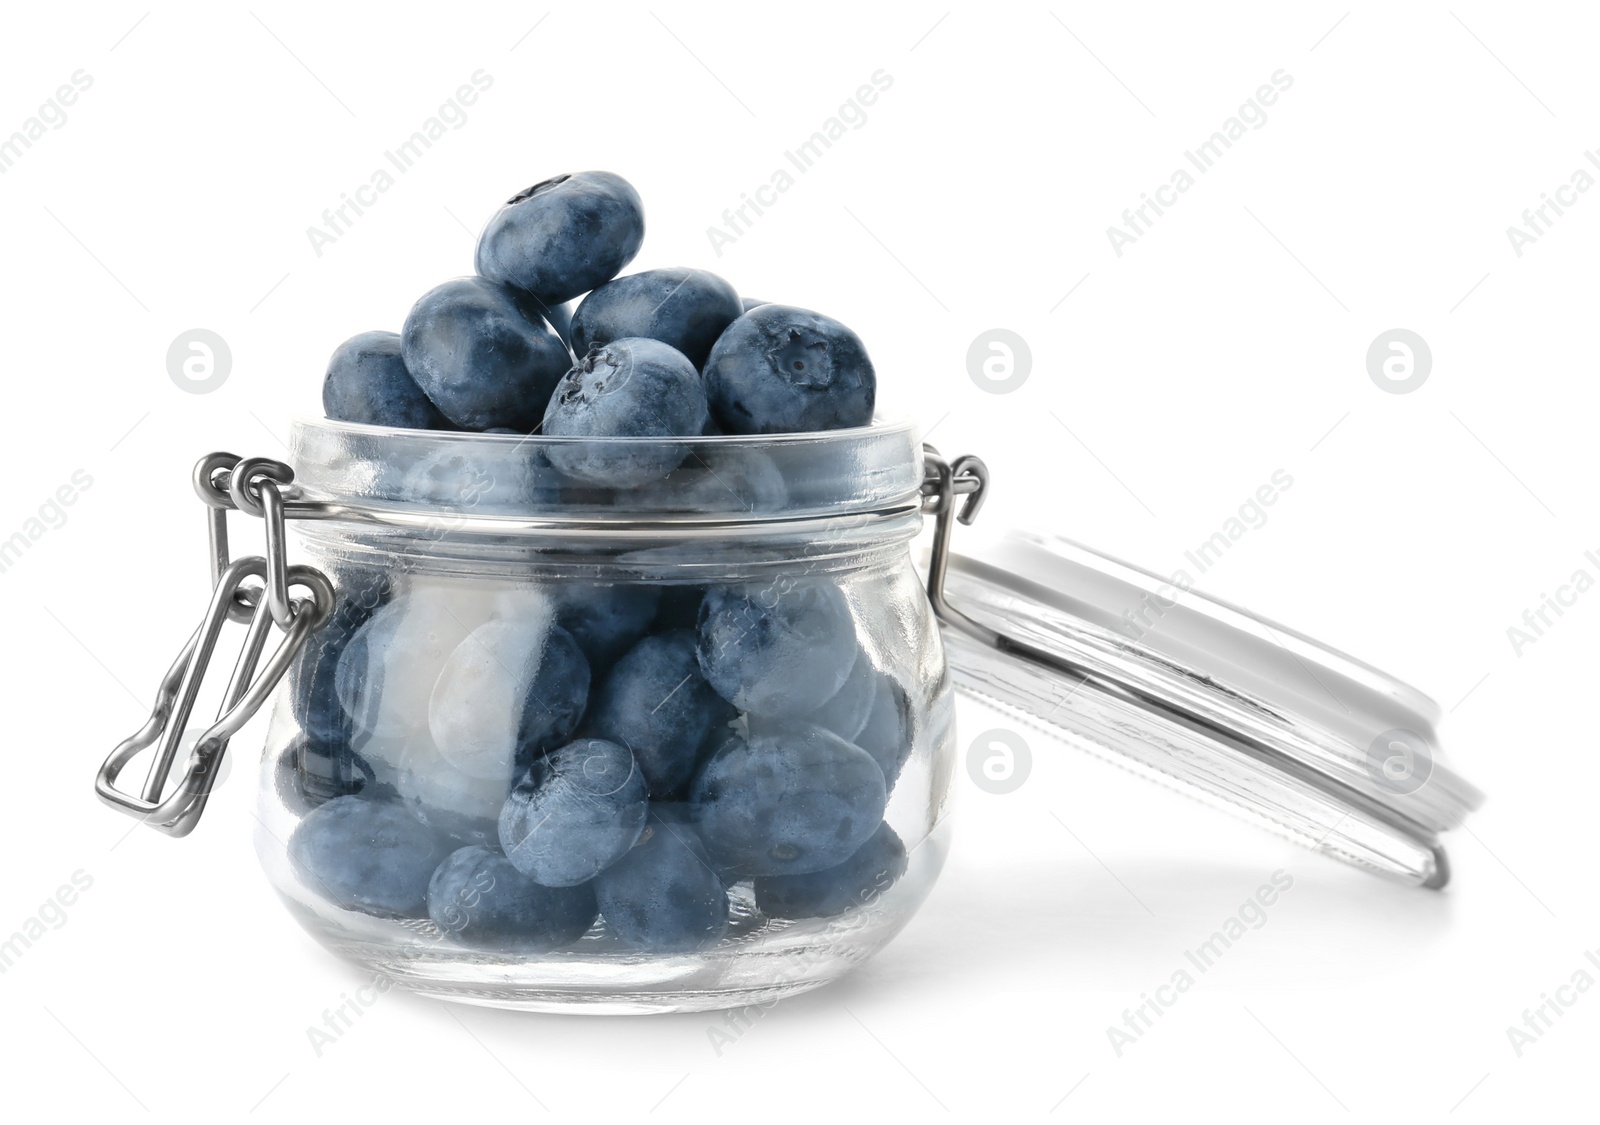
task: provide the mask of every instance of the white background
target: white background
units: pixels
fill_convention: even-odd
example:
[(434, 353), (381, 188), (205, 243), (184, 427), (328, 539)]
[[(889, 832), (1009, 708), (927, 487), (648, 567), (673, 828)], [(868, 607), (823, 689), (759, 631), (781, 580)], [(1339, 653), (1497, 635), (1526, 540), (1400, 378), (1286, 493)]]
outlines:
[[(1496, 1121), (1590, 1108), (1600, 997), (1588, 993), (1519, 1058), (1505, 1033), (1600, 947), (1590, 805), (1597, 778), (1591, 708), (1600, 594), (1588, 593), (1520, 654), (1505, 632), (1600, 549), (1593, 499), (1593, 270), (1600, 192), (1589, 192), (1519, 257), (1505, 234), (1600, 146), (1591, 21), (1578, 5), (1057, 5), (562, 5), (342, 6), (265, 2), (258, 6), (13, 5), (0, 38), (0, 136), (19, 126), (78, 69), (94, 84), (0, 179), (7, 415), (0, 539), (19, 529), (79, 469), (94, 483), (0, 580), (10, 676), (0, 935), (20, 927), (77, 870), (94, 885), (0, 979), (2, 1096), (11, 1111), (231, 1119), (610, 1117), (821, 1119), (825, 1114), (1152, 1119), (1158, 1113), (1264, 1120), (1391, 1116)], [(707, 1040), (717, 1016), (590, 1020), (455, 1008), (390, 992), (319, 1058), (305, 1031), (364, 980), (304, 937), (260, 878), (250, 847), (250, 770), (238, 768), (193, 837), (173, 842), (97, 805), (89, 783), (104, 753), (133, 728), (206, 596), (202, 520), (186, 474), (208, 449), (279, 456), (289, 417), (316, 411), (325, 357), (348, 334), (398, 325), (417, 294), (471, 267), (475, 231), (500, 201), (536, 179), (588, 167), (623, 173), (645, 198), (650, 232), (635, 267), (711, 267), (745, 293), (826, 310), (860, 331), (878, 364), (886, 408), (916, 416), (942, 449), (987, 457), (995, 487), (983, 524), (1037, 523), (1167, 574), (1280, 468), (1294, 486), (1198, 585), (1387, 667), (1441, 700), (1452, 759), (1490, 801), (1449, 843), (1457, 878), (1442, 895), (1389, 885), (1309, 855), (1032, 735), (1033, 773), (1015, 794), (990, 796), (959, 772), (956, 850), (934, 897), (891, 948), (839, 985), (782, 1003), (720, 1056)], [(1116, 1056), (1105, 1031), (1280, 867), (1294, 888), (1142, 1041)], [(467, 117), (320, 257), (305, 232), (480, 67), (495, 80)], [(1105, 232), (1280, 68), (1294, 85), (1149, 233), (1116, 256)], [(894, 85), (746, 235), (716, 255), (705, 232), (880, 68)], [(1386, 394), (1367, 375), (1368, 343), (1397, 326), (1428, 340), (1434, 368), (1417, 392)], [(233, 370), (215, 393), (189, 394), (167, 376), (168, 344), (198, 326), (229, 342)], [(1028, 340), (1033, 371), (1018, 391), (996, 396), (968, 376), (968, 345), (997, 326)], [(962, 701), (961, 744), (1004, 719)], [(234, 742), (245, 761), (259, 744), (259, 721)]]

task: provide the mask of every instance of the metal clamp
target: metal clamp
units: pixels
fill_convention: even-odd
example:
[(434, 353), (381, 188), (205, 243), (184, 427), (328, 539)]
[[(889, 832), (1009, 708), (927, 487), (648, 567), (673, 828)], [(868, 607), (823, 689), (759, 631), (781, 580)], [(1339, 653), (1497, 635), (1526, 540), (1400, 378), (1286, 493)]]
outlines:
[[(266, 459), (241, 460), (225, 452), (203, 457), (194, 470), (195, 489), (207, 506), (213, 591), (206, 615), (162, 680), (152, 712), (142, 728), (116, 747), (96, 775), (96, 794), (108, 804), (174, 837), (189, 834), (201, 816), (229, 740), (266, 702), (309, 634), (331, 616), (336, 593), (327, 577), (312, 567), (286, 565), (283, 493), (292, 488), (293, 472), (287, 465)], [(162, 796), (220, 634), (228, 621), (249, 624), (216, 720), (200, 734), (183, 775), (168, 795)], [(234, 507), (265, 519), (267, 554), (229, 560), (226, 515)], [(153, 745), (158, 746), (138, 797), (116, 788), (118, 775), (134, 756)], [(285, 634), (259, 675), (255, 672), (273, 624)], [(290, 597), (294, 587), (309, 589), (311, 597)], [(261, 579), (261, 586), (245, 586), (249, 578)]]
[[(944, 587), (949, 565), (952, 533), (955, 521), (969, 526), (973, 523), (987, 495), (989, 473), (984, 461), (973, 455), (962, 456), (951, 462), (945, 461), (931, 445), (924, 444), (923, 513), (935, 515), (935, 528), (930, 559), (927, 587), (930, 602), (938, 619), (988, 645), (1000, 647), (1003, 639), (998, 632), (977, 622), (952, 606), (947, 599)], [(961, 495), (966, 497), (957, 511), (956, 501)]]
[[(198, 496), (207, 507), (210, 564), (213, 584), (219, 583), (230, 562), (227, 511), (238, 510), (263, 519), (266, 538), (265, 592), (274, 622), (281, 628), (288, 628), (290, 615), (285, 552), (285, 502), (300, 495), (293, 483), (293, 471), (287, 464), (267, 458), (241, 459), (231, 453), (219, 452), (207, 455), (197, 463), (191, 480)], [(241, 623), (249, 620), (261, 596), (261, 587), (244, 587), (237, 592), (229, 610), (229, 620)]]

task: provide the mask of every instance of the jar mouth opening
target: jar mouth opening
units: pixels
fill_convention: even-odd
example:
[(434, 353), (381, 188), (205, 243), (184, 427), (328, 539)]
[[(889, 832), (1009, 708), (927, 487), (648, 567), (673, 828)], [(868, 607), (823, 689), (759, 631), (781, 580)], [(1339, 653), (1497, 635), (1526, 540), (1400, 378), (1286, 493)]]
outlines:
[(840, 445), (902, 431), (917, 431), (913, 418), (876, 416), (869, 425), (828, 430), (751, 435), (741, 434), (712, 434), (660, 437), (601, 436), (587, 437), (505, 433), (459, 430), (424, 430), (382, 426), (337, 420), (303, 413), (291, 418), (292, 431), (309, 430), (395, 440), (403, 439), (447, 445), (453, 442), (482, 445), (527, 443), (546, 446), (593, 444), (666, 446), (684, 443), (733, 446), (747, 444), (757, 447), (788, 444), (823, 444)]
[(494, 534), (607, 525), (725, 528), (787, 527), (817, 519), (903, 515), (920, 506), (922, 462), (918, 427), (909, 419), (875, 420), (871, 425), (817, 433), (656, 438), (596, 438), (411, 430), (302, 417), (292, 420), (289, 454), (305, 515), (408, 526), (444, 518)]

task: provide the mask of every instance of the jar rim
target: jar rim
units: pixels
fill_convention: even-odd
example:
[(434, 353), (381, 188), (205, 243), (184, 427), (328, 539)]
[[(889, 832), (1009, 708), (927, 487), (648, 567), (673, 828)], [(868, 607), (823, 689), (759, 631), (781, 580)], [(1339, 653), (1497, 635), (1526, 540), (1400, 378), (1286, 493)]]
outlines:
[(669, 445), (685, 443), (716, 445), (748, 444), (754, 448), (788, 443), (805, 444), (839, 444), (898, 433), (915, 433), (919, 427), (911, 417), (875, 417), (869, 425), (820, 431), (761, 434), (711, 434), (644, 438), (612, 435), (591, 437), (504, 433), (463, 430), (426, 430), (384, 426), (333, 419), (311, 414), (295, 414), (290, 419), (292, 434), (303, 429), (359, 435), (416, 438), (447, 445), (452, 442), (553, 445), (610, 444), (620, 445)]
[[(302, 416), (292, 419), (289, 454), (301, 500), (290, 504), (302, 516), (412, 527), (443, 519), (490, 534), (561, 531), (645, 530), (658, 524), (679, 534), (694, 526), (711, 533), (727, 529), (786, 528), (841, 517), (895, 517), (920, 509), (922, 458), (918, 426), (910, 419), (878, 420), (867, 426), (813, 433), (652, 438), (593, 438), (400, 429)], [(602, 462), (626, 458), (632, 479), (607, 485), (569, 473), (581, 449)]]

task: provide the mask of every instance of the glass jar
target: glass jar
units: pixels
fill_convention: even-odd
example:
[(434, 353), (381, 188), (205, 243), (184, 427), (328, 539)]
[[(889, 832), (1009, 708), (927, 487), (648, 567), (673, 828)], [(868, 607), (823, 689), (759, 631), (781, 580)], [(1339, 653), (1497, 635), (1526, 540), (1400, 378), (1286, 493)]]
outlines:
[[(1440, 841), (1483, 797), (1445, 764), (1437, 740), (1438, 705), (1415, 689), (1281, 625), (1050, 534), (1014, 533), (978, 557), (952, 551), (953, 525), (975, 518), (989, 479), (979, 459), (942, 459), (902, 423), (807, 435), (638, 441), (388, 430), (319, 420), (295, 424), (290, 464), (215, 453), (198, 463), (193, 484), (208, 509), (214, 591), (204, 621), (164, 677), (150, 720), (114, 750), (95, 778), (101, 800), (173, 836), (195, 828), (232, 735), (277, 691), (260, 771), (257, 850), (268, 879), (303, 926), (331, 950), (424, 995), (512, 1008), (609, 1012), (688, 1011), (762, 1004), (827, 983), (881, 949), (908, 922), (936, 879), (946, 854), (955, 747), (953, 685), (1081, 747), (1338, 860), (1417, 887), (1441, 888), (1450, 874)], [(227, 623), (249, 623), (217, 719), (196, 735), (189, 713)], [(228, 512), (263, 520), (266, 555), (229, 559)], [(567, 469), (585, 459), (636, 485), (596, 489), (554, 470), (551, 455)], [(908, 549), (926, 513), (935, 518), (924, 584)], [(138, 794), (116, 784), (130, 760), (155, 747)], [(257, 672), (274, 628), (283, 636)], [(977, 743), (966, 766), (982, 776)]]
[(336, 518), (296, 522), (297, 555), (331, 578), (338, 602), (281, 684), (262, 763), (257, 851), (270, 881), (304, 927), (333, 951), (426, 994), (516, 1007), (680, 1011), (762, 1003), (826, 983), (882, 948), (916, 911), (942, 866), (953, 757), (952, 694), (937, 630), (906, 546), (921, 524), (919, 445), (909, 425), (783, 438), (584, 442), (585, 456), (627, 458), (644, 466), (639, 488), (589, 489), (550, 469), (552, 439), (457, 433), (382, 433), (363, 426), (307, 421), (294, 429), (292, 461), (302, 496), (331, 504)]

